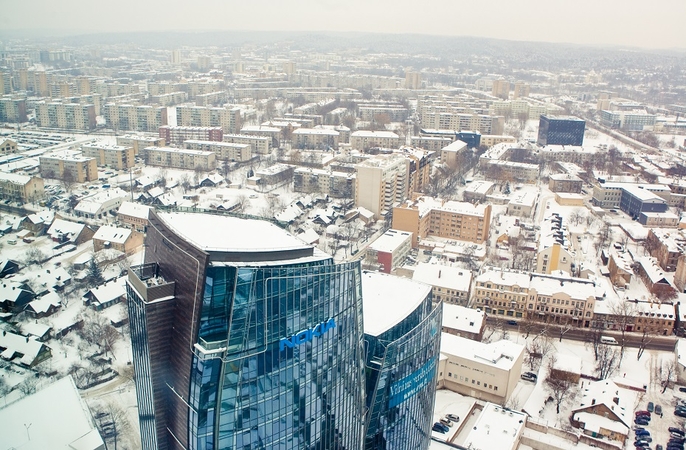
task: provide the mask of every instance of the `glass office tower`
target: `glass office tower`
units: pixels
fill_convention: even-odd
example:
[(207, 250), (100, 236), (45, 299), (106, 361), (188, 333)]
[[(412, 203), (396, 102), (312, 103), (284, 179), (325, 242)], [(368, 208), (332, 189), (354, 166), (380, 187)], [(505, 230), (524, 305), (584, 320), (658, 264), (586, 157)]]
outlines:
[(442, 302), (433, 303), (430, 286), (407, 279), (374, 272), (364, 272), (362, 280), (363, 292), (363, 310), (365, 319), (366, 403), (368, 410), (366, 422), (365, 450), (425, 450), (429, 448), (436, 387), (442, 314)]
[(360, 449), (364, 440), (364, 413), (365, 407), (361, 283), (358, 263), (335, 265), (330, 257), (303, 243), (271, 223), (223, 216), (151, 212), (146, 243), (145, 264), (130, 270), (128, 291), (133, 353), (143, 449)]

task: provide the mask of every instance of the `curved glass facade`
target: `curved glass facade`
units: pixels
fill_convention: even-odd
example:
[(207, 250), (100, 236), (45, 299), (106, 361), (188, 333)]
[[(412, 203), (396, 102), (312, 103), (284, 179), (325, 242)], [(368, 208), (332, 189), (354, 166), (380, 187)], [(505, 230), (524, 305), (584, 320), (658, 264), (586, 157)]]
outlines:
[(198, 337), (194, 352), (190, 386), (189, 444), (191, 449), (358, 449), (363, 439), (364, 385), (360, 273), (358, 264), (333, 265), (329, 259), (300, 264), (262, 267), (233, 266), (226, 264), (211, 265), (207, 269), (202, 308), (200, 313)]
[(442, 315), (442, 303), (433, 304), (430, 293), (416, 309), (397, 325), (378, 336), (365, 335), (367, 396), (366, 401), (368, 412), (366, 424), (365, 449), (370, 450), (390, 449), (425, 450), (429, 447), (432, 422), (440, 345), (440, 334)]

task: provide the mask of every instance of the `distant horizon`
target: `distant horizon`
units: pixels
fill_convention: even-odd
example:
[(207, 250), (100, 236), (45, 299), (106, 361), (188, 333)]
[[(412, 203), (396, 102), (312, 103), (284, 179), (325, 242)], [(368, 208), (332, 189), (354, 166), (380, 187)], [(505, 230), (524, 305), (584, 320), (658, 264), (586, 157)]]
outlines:
[[(652, 51), (668, 52), (672, 51), (686, 53), (686, 44), (682, 47), (649, 47), (624, 44), (600, 43), (584, 43), (561, 41), (557, 42), (549, 41), (505, 38), (471, 35), (449, 35), (414, 32), (408, 33), (373, 31), (302, 30), (266, 30), (252, 29), (236, 30), (214, 29), (196, 29), (136, 30), (126, 31), (67, 30), (39, 28), (41, 29), (18, 29), (0, 30), (0, 42), (4, 39), (23, 39), (32, 40), (81, 38), (79, 37), (128, 35), (132, 36), (148, 36), (169, 34), (173, 33), (189, 35), (216, 34), (237, 35), (244, 34), (248, 35), (260, 33), (291, 36), (324, 35), (334, 36), (339, 35), (357, 36), (362, 35), (419, 37), (451, 40), (452, 39), (473, 39), (479, 41), (488, 41), (528, 44), (554, 45), (600, 49)], [(190, 48), (197, 45), (189, 45)]]
[(386, 35), (413, 35), (481, 38), (520, 42), (553, 43), (600, 47), (622, 47), (655, 50), (686, 50), (686, 35), (683, 31), (683, 19), (686, 15), (686, 3), (682, 0), (662, 0), (655, 2), (640, 0), (578, 0), (572, 3), (553, 0), (521, 0), (517, 2), (493, 0), (486, 5), (475, 0), (429, 0), (421, 4), (404, 0), (352, 0), (342, 3), (331, 0), (303, 0), (287, 3), (271, 0), (253, 0), (249, 3), (235, 0), (206, 0), (194, 3), (170, 0), (164, 3), (122, 0), (116, 4), (102, 4), (77, 0), (18, 2), (0, 0), (3, 4), (0, 25), (2, 35), (21, 34), (59, 37), (115, 33), (138, 33), (267, 32), (276, 30), (287, 33), (370, 33)]

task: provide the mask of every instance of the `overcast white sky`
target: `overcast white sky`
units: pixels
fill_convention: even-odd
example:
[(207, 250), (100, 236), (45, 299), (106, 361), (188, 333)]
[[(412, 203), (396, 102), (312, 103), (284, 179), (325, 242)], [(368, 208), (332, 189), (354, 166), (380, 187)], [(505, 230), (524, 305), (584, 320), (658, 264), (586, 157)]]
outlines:
[(516, 40), (622, 45), (655, 48), (686, 48), (686, 0), (386, 0), (114, 0), (0, 0), (0, 30), (48, 29), (78, 33), (104, 31), (226, 30), (351, 31), (476, 36)]

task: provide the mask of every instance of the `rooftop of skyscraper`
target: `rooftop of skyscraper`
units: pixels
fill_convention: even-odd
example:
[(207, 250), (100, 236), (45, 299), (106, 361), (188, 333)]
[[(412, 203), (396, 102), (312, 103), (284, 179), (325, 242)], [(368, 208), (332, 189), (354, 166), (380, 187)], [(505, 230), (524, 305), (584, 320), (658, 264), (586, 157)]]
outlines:
[(242, 252), (249, 253), (253, 252), (276, 251), (305, 250), (311, 247), (269, 221), (249, 220), (230, 216), (172, 212), (161, 212), (157, 214), (163, 222), (179, 236), (203, 251), (220, 252)]

